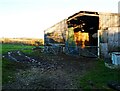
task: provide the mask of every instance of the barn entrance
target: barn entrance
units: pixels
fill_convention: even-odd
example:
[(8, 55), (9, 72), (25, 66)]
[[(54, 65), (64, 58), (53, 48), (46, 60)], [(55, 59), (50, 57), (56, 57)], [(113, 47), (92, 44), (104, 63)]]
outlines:
[(80, 54), (79, 52), (79, 54), (85, 56), (97, 57), (98, 49), (97, 50), (98, 46), (98, 37), (97, 32), (99, 28), (99, 19), (98, 15), (94, 14), (90, 15), (89, 13), (89, 15), (83, 14), (85, 15), (81, 15), (74, 18), (69, 21), (69, 27), (73, 27), (74, 29), (74, 40), (76, 44), (79, 49)]

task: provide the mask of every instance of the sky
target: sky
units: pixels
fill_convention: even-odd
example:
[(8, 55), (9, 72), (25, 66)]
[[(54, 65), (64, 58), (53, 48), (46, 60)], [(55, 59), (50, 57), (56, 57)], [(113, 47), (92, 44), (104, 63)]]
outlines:
[(82, 11), (91, 11), (102, 12), (106, 12), (117, 13), (118, 11), (118, 4), (119, 0), (0, 0), (0, 38), (4, 37), (13, 38), (19, 38), (23, 37), (34, 38), (43, 38), (44, 36), (44, 30), (50, 27), (60, 21), (72, 15), (77, 12)]

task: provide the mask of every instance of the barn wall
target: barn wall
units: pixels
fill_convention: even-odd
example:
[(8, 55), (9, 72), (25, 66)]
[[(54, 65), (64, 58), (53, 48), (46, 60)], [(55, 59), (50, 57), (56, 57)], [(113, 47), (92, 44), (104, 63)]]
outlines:
[(66, 36), (67, 32), (66, 34), (67, 28), (66, 19), (63, 20), (53, 26), (49, 28), (44, 31), (44, 36), (45, 44), (54, 43), (58, 43), (56, 44), (63, 43), (64, 43), (66, 39)]
[(99, 13), (99, 29), (101, 30), (105, 30), (109, 28), (110, 27), (119, 27), (120, 25), (120, 16), (118, 14), (110, 13)]
[(120, 40), (119, 42), (120, 38), (119, 35), (120, 37), (120, 16), (117, 15), (119, 14), (109, 14), (103, 13), (105, 14), (100, 14), (99, 17), (100, 21), (99, 22), (100, 36), (100, 50), (101, 56), (106, 57), (110, 57), (109, 54), (111, 52), (116, 51), (120, 51), (119, 49), (120, 45)]

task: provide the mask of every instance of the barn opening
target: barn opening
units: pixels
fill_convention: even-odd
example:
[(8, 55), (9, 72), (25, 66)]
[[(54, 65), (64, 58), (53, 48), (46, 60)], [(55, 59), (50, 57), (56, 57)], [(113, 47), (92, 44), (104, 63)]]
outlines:
[(68, 23), (68, 27), (73, 27), (74, 29), (74, 40), (77, 46), (81, 46), (79, 47), (84, 48), (90, 47), (88, 49), (93, 52), (97, 55), (97, 53), (98, 39), (97, 32), (99, 28), (99, 18), (98, 14), (94, 13), (92, 14), (88, 13), (90, 14), (82, 14), (69, 20)]

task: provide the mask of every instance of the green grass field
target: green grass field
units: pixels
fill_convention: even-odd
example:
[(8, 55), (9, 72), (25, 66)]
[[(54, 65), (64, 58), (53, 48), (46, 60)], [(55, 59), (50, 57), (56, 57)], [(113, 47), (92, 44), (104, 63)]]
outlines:
[(106, 67), (105, 68), (104, 61), (104, 60), (99, 59), (98, 61), (97, 59), (95, 66), (93, 67), (94, 68), (89, 71), (90, 72), (86, 72), (86, 74), (82, 77), (78, 77), (78, 84), (79, 82), (78, 87), (81, 87), (85, 89), (91, 89), (92, 88), (90, 84), (91, 83), (93, 83), (93, 85), (95, 88), (104, 89), (108, 89), (107, 83), (111, 81), (113, 81), (120, 82), (120, 69), (110, 69)]
[(1, 44), (2, 46), (2, 54), (4, 54), (9, 51), (18, 50), (19, 50), (23, 51), (32, 49), (34, 46), (25, 45), (19, 44)]

